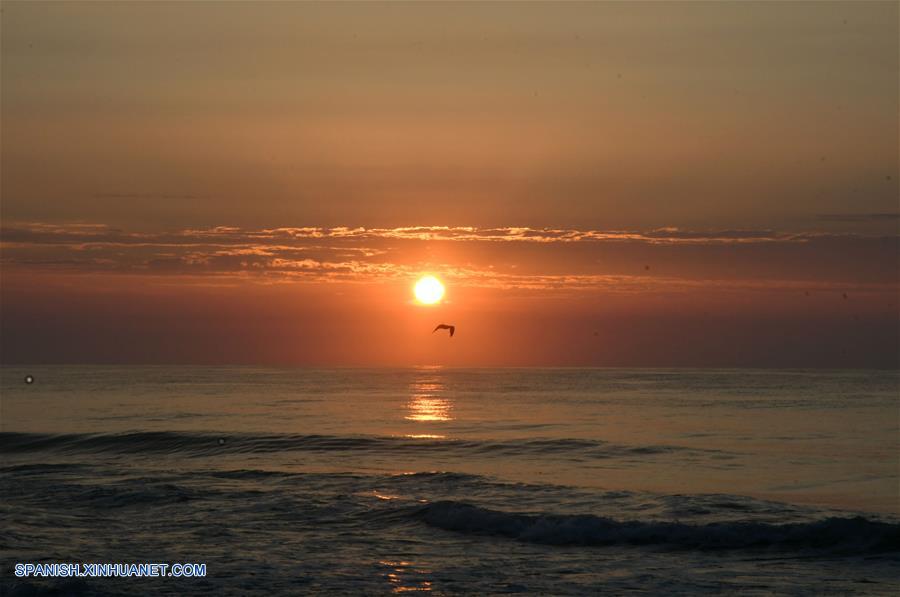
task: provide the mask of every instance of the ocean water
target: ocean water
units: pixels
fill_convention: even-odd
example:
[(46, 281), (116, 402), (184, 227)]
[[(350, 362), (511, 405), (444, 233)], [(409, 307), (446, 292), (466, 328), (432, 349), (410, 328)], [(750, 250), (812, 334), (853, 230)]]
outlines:
[[(833, 371), (538, 369), (299, 369), (59, 366), (2, 368), (0, 383), (0, 510), (0, 594), (372, 594), (431, 592), (437, 594), (682, 594), (739, 592), (743, 594), (900, 594), (900, 478), (898, 474), (900, 379), (896, 371)], [(206, 562), (206, 578), (18, 579), (11, 574), (15, 562)]]

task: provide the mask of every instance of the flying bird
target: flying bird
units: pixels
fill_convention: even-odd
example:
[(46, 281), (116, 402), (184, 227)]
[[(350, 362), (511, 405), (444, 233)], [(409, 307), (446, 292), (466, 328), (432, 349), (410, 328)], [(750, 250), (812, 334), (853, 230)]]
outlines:
[(453, 325), (443, 324), (444, 323), (437, 325), (434, 329), (432, 333), (442, 329), (446, 329), (449, 330), (449, 336), (451, 337), (454, 335), (455, 331), (455, 326)]

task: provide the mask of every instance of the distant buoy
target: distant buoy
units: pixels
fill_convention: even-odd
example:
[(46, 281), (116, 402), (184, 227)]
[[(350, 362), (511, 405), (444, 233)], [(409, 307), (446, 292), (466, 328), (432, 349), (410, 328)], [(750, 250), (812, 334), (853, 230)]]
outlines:
[(34, 382), (35, 381), (33, 376), (31, 375), (26, 375), (24, 379), (25, 383), (28, 384), (33, 384)]

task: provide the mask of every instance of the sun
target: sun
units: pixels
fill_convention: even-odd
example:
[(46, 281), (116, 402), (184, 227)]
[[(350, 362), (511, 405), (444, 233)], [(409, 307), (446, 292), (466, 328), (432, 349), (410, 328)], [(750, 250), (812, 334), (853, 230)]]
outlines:
[(428, 275), (419, 279), (415, 284), (414, 291), (415, 296), (418, 301), (423, 304), (430, 305), (438, 303), (442, 298), (445, 292), (443, 284), (434, 276)]

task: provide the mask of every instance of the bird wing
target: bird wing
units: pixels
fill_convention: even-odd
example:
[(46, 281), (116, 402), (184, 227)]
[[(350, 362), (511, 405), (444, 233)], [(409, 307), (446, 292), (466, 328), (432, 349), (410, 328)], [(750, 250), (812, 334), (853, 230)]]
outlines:
[(447, 329), (445, 328), (449, 327), (444, 324), (438, 324), (434, 329), (432, 333), (433, 333), (440, 329)]
[(451, 326), (453, 325), (449, 326), (449, 336), (452, 338), (455, 332), (455, 326)]

